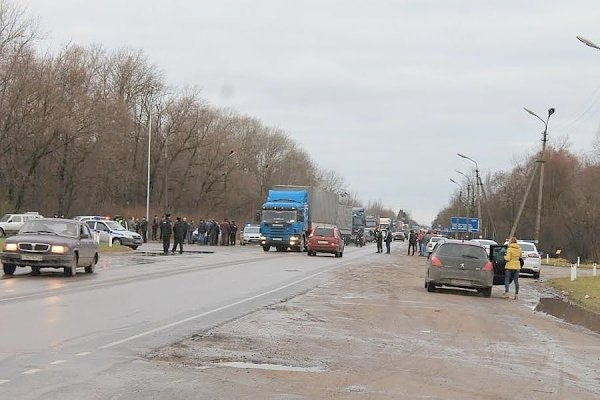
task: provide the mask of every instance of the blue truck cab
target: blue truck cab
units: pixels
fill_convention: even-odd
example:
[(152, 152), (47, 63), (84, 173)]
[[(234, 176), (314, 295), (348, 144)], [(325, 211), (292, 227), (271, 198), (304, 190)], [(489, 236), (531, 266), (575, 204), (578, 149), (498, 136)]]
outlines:
[(309, 189), (287, 190), (281, 190), (273, 189), (268, 192), (267, 200), (262, 207), (262, 214), (260, 226), (260, 231), (261, 235), (260, 242), (264, 251), (269, 251), (271, 246), (275, 247), (277, 251), (286, 251), (288, 248), (297, 251), (304, 251), (310, 224), (309, 205)]

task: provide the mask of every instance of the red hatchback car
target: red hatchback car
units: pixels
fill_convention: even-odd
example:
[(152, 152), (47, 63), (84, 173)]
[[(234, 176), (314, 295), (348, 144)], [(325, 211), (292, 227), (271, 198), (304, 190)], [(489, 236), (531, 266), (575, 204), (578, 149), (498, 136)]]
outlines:
[(315, 228), (309, 237), (308, 246), (308, 256), (315, 256), (317, 252), (330, 253), (335, 255), (335, 257), (342, 257), (344, 249), (344, 242), (338, 229), (336, 226), (320, 226)]

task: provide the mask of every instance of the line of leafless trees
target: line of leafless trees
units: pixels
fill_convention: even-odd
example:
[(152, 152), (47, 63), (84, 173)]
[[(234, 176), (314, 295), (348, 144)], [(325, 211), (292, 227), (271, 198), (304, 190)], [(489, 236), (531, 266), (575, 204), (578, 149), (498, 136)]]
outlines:
[[(545, 161), (545, 173), (539, 246), (541, 250), (554, 254), (559, 248), (562, 255), (570, 260), (580, 256), (588, 260), (598, 260), (600, 253), (600, 174), (600, 163), (597, 157), (573, 154), (565, 143), (546, 148)], [(487, 196), (487, 202), (481, 199), (483, 230), (489, 238), (495, 237), (496, 241), (503, 241), (509, 234), (525, 192), (528, 181), (535, 168), (535, 162), (540, 159), (540, 154), (533, 154), (518, 163), (511, 171), (494, 173), (486, 177), (483, 183)], [(516, 231), (516, 237), (524, 239), (533, 239), (536, 215), (539, 180), (535, 179), (526, 203)], [(458, 189), (447, 207), (438, 213), (433, 225), (449, 226), (450, 216), (455, 216), (460, 205), (464, 217), (469, 206), (471, 217), (476, 213), (471, 200), (471, 205), (466, 205), (466, 192), (460, 204)], [(594, 145), (596, 152), (600, 149), (600, 137)]]
[(148, 156), (148, 144), (150, 139), (150, 184), (151, 214), (170, 212), (182, 215), (250, 220), (264, 199), (271, 184), (317, 185), (340, 193), (344, 188), (344, 180), (333, 171), (320, 169), (300, 147), (281, 129), (266, 126), (257, 119), (229, 110), (218, 109), (206, 103), (196, 89), (173, 89), (168, 87), (162, 73), (141, 51), (128, 49), (110, 53), (99, 47), (84, 48), (70, 44), (56, 54), (37, 54), (38, 31), (36, 23), (27, 17), (26, 12), (5, 0), (0, 0), (0, 165), (0, 212), (37, 210), (46, 215), (59, 214), (70, 215), (94, 213), (132, 215), (140, 217), (145, 214)]

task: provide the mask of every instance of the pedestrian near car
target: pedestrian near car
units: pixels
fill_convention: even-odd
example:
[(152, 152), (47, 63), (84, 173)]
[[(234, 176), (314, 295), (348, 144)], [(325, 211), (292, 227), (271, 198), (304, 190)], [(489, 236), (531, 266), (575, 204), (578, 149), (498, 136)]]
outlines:
[(376, 228), (375, 231), (375, 239), (377, 246), (377, 253), (382, 253), (383, 251), (382, 243), (383, 239), (383, 236), (381, 230), (378, 228)]
[[(410, 231), (409, 240), (408, 255), (414, 255), (415, 249), (416, 251), (417, 241), (417, 236), (413, 229)], [(411, 248), (412, 250), (412, 254), (411, 253)]]
[(188, 225), (188, 244), (192, 244), (193, 242), (193, 233), (196, 228), (196, 225), (194, 220), (192, 219)]
[(230, 228), (230, 234), (229, 242), (230, 240), (230, 245), (234, 246), (235, 244), (238, 227), (237, 226), (235, 223), (235, 221), (231, 221)]
[(172, 226), (170, 219), (170, 214), (166, 214), (163, 219), (160, 225), (161, 238), (163, 242), (163, 250), (164, 254), (168, 254), (170, 246), (170, 241)]
[(386, 249), (386, 253), (389, 254), (390, 254), (391, 247), (391, 243), (393, 239), (393, 235), (392, 234), (391, 229), (388, 229), (385, 237)]
[(159, 221), (157, 215), (155, 215), (151, 224), (151, 237), (153, 241), (156, 241), (157, 240), (157, 236), (159, 225)]
[(519, 275), (521, 267), (520, 259), (522, 254), (522, 250), (518, 242), (516, 237), (512, 237), (509, 242), (504, 258), (506, 262), (505, 269), (505, 277), (504, 281), (505, 289), (504, 297), (509, 298), (510, 281), (513, 280), (515, 285), (515, 291), (514, 300), (518, 299), (519, 285)]
[(144, 244), (145, 243), (147, 243), (148, 222), (146, 218), (147, 217), (143, 217), (139, 225), (140, 233), (142, 236)]
[(197, 242), (198, 245), (205, 245), (205, 237), (207, 229), (207, 225), (205, 221), (201, 218), (197, 226), (198, 233)]
[(183, 250), (183, 244), (187, 235), (187, 223), (180, 218), (182, 217), (177, 217), (175, 223), (173, 227), (174, 239), (174, 245), (172, 249), (173, 255), (179, 245), (179, 253), (182, 254)]
[(220, 245), (223, 246), (229, 246), (229, 237), (231, 229), (230, 223), (226, 218), (220, 225), (221, 236)]

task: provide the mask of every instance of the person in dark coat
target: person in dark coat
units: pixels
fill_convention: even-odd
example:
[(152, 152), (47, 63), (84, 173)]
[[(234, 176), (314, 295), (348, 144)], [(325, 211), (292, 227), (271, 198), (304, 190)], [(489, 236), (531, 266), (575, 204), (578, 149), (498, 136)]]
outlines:
[(377, 253), (382, 253), (383, 251), (382, 245), (383, 237), (381, 230), (378, 228), (376, 228), (375, 231), (375, 239), (377, 246)]
[(231, 228), (230, 235), (230, 245), (235, 245), (236, 237), (238, 228), (234, 221), (231, 221), (231, 225), (230, 230)]
[(166, 214), (162, 220), (160, 226), (161, 238), (163, 242), (163, 248), (164, 254), (168, 254), (170, 245), (170, 241), (172, 225), (170, 219), (170, 214)]
[(391, 230), (392, 229), (388, 229), (385, 237), (386, 249), (386, 253), (389, 254), (390, 254), (390, 250), (392, 239), (393, 241), (393, 236)]
[(177, 217), (175, 223), (173, 227), (174, 237), (174, 245), (172, 249), (172, 253), (174, 254), (176, 250), (179, 244), (179, 253), (181, 254), (183, 251), (183, 244), (187, 236), (187, 231), (188, 227), (187, 222), (182, 221), (181, 217)]
[(222, 246), (227, 245), (225, 246), (229, 246), (229, 236), (231, 231), (231, 227), (229, 222), (226, 218), (223, 223), (220, 224), (221, 237), (220, 244)]
[(411, 248), (412, 250), (412, 254), (414, 257), (414, 253), (416, 249), (417, 243), (417, 237), (416, 233), (412, 230), (411, 229), (409, 237), (409, 241), (408, 254), (406, 255), (411, 255)]
[(152, 222), (151, 227), (151, 237), (153, 241), (157, 240), (157, 236), (159, 225), (159, 223), (157, 215), (155, 215)]
[(207, 231), (207, 226), (206, 222), (202, 219), (201, 219), (198, 224), (197, 229), (198, 227), (198, 236), (197, 241), (198, 245), (206, 245), (205, 238)]

